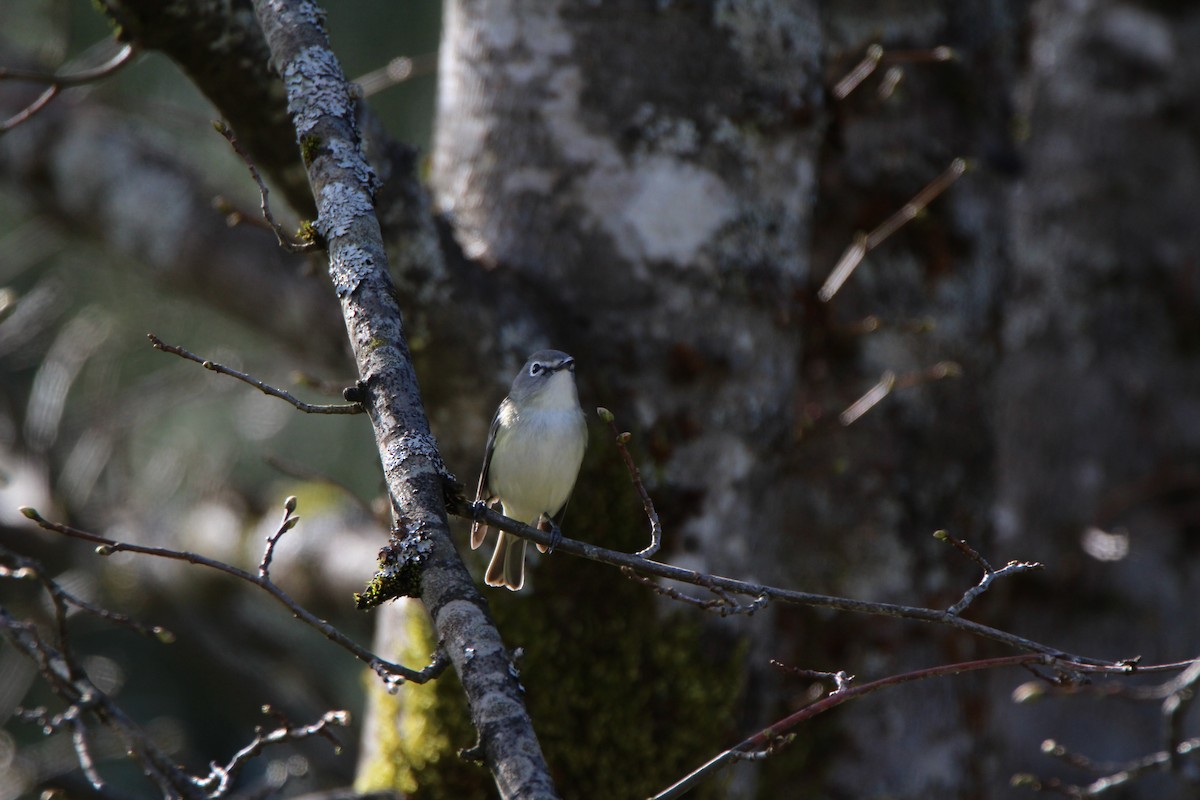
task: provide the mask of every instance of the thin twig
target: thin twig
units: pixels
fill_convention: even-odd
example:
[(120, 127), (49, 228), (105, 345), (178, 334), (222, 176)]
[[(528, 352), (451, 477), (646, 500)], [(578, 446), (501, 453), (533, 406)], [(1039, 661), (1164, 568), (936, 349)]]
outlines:
[[(936, 609), (866, 601), (804, 592), (748, 582), (682, 568), (564, 537), (557, 544), (556, 551), (617, 567), (628, 567), (635, 573), (667, 579), (705, 588), (715, 587), (731, 594), (754, 597), (765, 596), (769, 601), (874, 615), (901, 618), (947, 626), (1021, 650), (1040, 654), (1075, 665), (1086, 665), (1087, 671), (1114, 674), (1178, 671), (1194, 663), (1191, 659), (1173, 663), (1146, 665), (1129, 661), (1114, 661), (1071, 654), (1060, 649)], [(517, 521), (481, 504), (466, 504), (459, 511), (464, 518), (477, 519), (497, 529), (546, 546), (551, 544), (551, 535)]]
[(947, 614), (958, 616), (981, 594), (988, 590), (996, 579), (1010, 575), (1043, 568), (1043, 564), (1036, 562), (1023, 562), (1011, 561), (999, 570), (994, 569), (988, 561), (973, 548), (943, 530), (939, 530), (933, 534), (935, 538), (949, 543), (981, 567), (983, 575), (978, 584), (967, 591), (959, 601), (947, 609)]
[(384, 90), (419, 76), (431, 74), (436, 71), (438, 58), (437, 52), (413, 56), (401, 56), (393, 58), (384, 66), (359, 76), (352, 81), (362, 89), (363, 97), (370, 97)]
[(1080, 754), (1072, 752), (1053, 740), (1048, 740), (1041, 745), (1044, 753), (1077, 768), (1094, 773), (1108, 773), (1085, 785), (1071, 784), (1056, 778), (1043, 779), (1031, 774), (1024, 773), (1013, 776), (1010, 784), (1040, 791), (1052, 791), (1074, 798), (1095, 798), (1108, 791), (1126, 784), (1148, 773), (1169, 769), (1173, 759), (1200, 755), (1200, 738), (1192, 738), (1180, 742), (1172, 751), (1160, 751), (1132, 761), (1120, 764), (1094, 761)]
[(627, 567), (622, 567), (621, 572), (628, 578), (668, 598), (717, 614), (722, 617), (739, 614), (752, 615), (768, 604), (768, 597), (761, 596), (749, 603), (741, 604), (733, 602), (729, 594), (715, 587), (708, 587), (717, 597), (706, 600), (683, 593), (671, 587), (664, 586), (646, 577), (637, 574)]
[(614, 437), (617, 447), (630, 474), (632, 482), (642, 501), (643, 507), (650, 523), (651, 540), (648, 546), (636, 554), (639, 557), (648, 559), (658, 552), (662, 543), (662, 526), (654, 505), (642, 481), (640, 472), (626, 446), (630, 436), (629, 432), (620, 432), (615, 423), (615, 417), (609, 410), (601, 407), (596, 410), (601, 420), (607, 423)]
[[(952, 60), (956, 57), (955, 51), (949, 47), (941, 46), (926, 50), (904, 51), (887, 51), (880, 45), (876, 43), (869, 46), (863, 59), (845, 76), (834, 85), (832, 92), (835, 98), (839, 100), (845, 99), (853, 91), (882, 64), (920, 63), (941, 62)], [(889, 75), (884, 78), (885, 86), (890, 80), (893, 84), (900, 79)], [(883, 100), (890, 92), (880, 94)]]
[(201, 364), (205, 369), (232, 377), (258, 389), (265, 394), (284, 400), (305, 413), (324, 414), (354, 414), (363, 413), (363, 408), (359, 403), (339, 404), (311, 404), (301, 401), (289, 393), (266, 384), (247, 374), (201, 357), (183, 348), (165, 343), (153, 333), (148, 333), (148, 338), (155, 349), (176, 355), (185, 359)]
[(100, 65), (70, 73), (62, 74), (15, 68), (0, 68), (0, 81), (7, 80), (47, 84), (46, 90), (36, 99), (19, 112), (0, 124), (0, 136), (26, 121), (43, 108), (63, 89), (98, 81), (114, 73), (129, 62), (136, 54), (136, 50), (132, 44), (125, 44), (111, 57)]
[(895, 390), (901, 390), (950, 377), (957, 377), (961, 375), (961, 367), (953, 361), (942, 361), (924, 370), (898, 375), (889, 370), (884, 372), (879, 381), (863, 395), (838, 415), (838, 420), (844, 426), (850, 426)]
[(844, 691), (849, 688), (855, 676), (849, 674), (844, 671), (830, 672), (810, 670), (787, 665), (772, 658), (769, 663), (774, 666), (791, 674), (810, 679), (827, 681), (833, 684), (835, 692)]
[(1169, 758), (1169, 766), (1172, 771), (1179, 771), (1182, 767), (1180, 747), (1184, 741), (1184, 720), (1188, 710), (1196, 700), (1196, 686), (1200, 679), (1200, 660), (1186, 670), (1172, 682), (1174, 691), (1162, 702), (1162, 713), (1165, 719), (1166, 733), (1165, 750)]
[(667, 800), (681, 796), (692, 789), (702, 780), (734, 760), (745, 757), (748, 752), (758, 758), (764, 747), (778, 747), (783, 735), (802, 722), (851, 700), (884, 688), (902, 683), (986, 669), (993, 669), (1037, 662), (1042, 663), (1053, 661), (1050, 657), (1034, 654), (1019, 655), (938, 666), (888, 677), (856, 686), (842, 688), (780, 720), (718, 755), (674, 784), (653, 796), (652, 800)]
[(50, 85), (38, 97), (24, 108), (0, 124), (0, 135), (7, 133), (18, 126), (24, 123), (45, 107), (57, 96), (61, 89), (59, 85)]
[(889, 370), (884, 372), (879, 381), (861, 397), (839, 414), (839, 422), (844, 426), (851, 425), (886, 397), (893, 389), (896, 379), (895, 373)]
[(259, 587), (291, 611), (293, 615), (365, 663), (380, 676), (391, 676), (393, 681), (409, 681), (420, 684), (435, 678), (443, 672), (449, 661), (438, 653), (428, 666), (417, 670), (384, 660), (345, 635), (338, 629), (301, 606), (280, 587), (268, 578), (192, 552), (122, 542), (44, 519), (34, 508), (22, 507), (21, 513), (45, 530), (98, 545), (96, 553), (106, 556), (119, 552), (129, 552), (186, 562), (215, 570)]
[(259, 567), (259, 577), (265, 580), (269, 578), (269, 571), (275, 548), (284, 534), (298, 524), (300, 518), (294, 514), (298, 502), (296, 496), (290, 496), (285, 499), (283, 517), (277, 530), (268, 537), (266, 546)]
[[(293, 727), (284, 724), (268, 733), (257, 729), (254, 739), (242, 748), (225, 765), (211, 764), (209, 776), (195, 779), (196, 785), (208, 793), (210, 797), (221, 797), (227, 793), (236, 777), (246, 763), (259, 754), (268, 746), (289, 741), (295, 741), (320, 736), (332, 742), (336, 753), (341, 753), (342, 745), (328, 728), (333, 727), (346, 727), (351, 720), (348, 711), (326, 711), (317, 722), (305, 726)], [(271, 708), (267, 707), (263, 710), (269, 713)]]
[[(174, 636), (166, 628), (155, 625), (146, 625), (128, 616), (103, 608), (72, 594), (51, 578), (40, 562), (11, 551), (0, 544), (0, 556), (12, 561), (14, 567), (0, 565), (0, 578), (34, 578), (52, 599), (57, 609), (61, 602), (116, 625), (124, 627), (143, 636), (157, 639), (165, 643), (173, 642)], [(65, 631), (60, 623), (60, 634)]]
[(213, 122), (213, 126), (226, 140), (246, 165), (260, 192), (261, 201), (260, 206), (264, 219), (276, 236), (278, 242), (287, 252), (300, 253), (316, 250), (320, 246), (314, 241), (297, 241), (291, 238), (273, 216), (268, 200), (269, 190), (256, 167), (228, 124), (223, 121), (218, 120)]
[(0, 68), (0, 81), (6, 80), (39, 83), (62, 87), (71, 87), (93, 82), (109, 76), (129, 62), (137, 52), (132, 44), (124, 44), (106, 61), (96, 66), (71, 73), (61, 74), (15, 68)]
[(877, 247), (905, 224), (918, 216), (930, 202), (945, 191), (971, 167), (970, 162), (961, 157), (954, 159), (946, 170), (930, 182), (899, 210), (869, 233), (858, 233), (818, 292), (818, 298), (823, 302), (829, 302), (869, 252)]
[(72, 713), (66, 719), (70, 723), (72, 742), (80, 767), (89, 783), (97, 792), (105, 793), (106, 789), (105, 782), (96, 769), (94, 760), (91, 755), (87, 734), (87, 729), (79, 713)]
[[(65, 653), (42, 640), (35, 625), (12, 617), (6, 609), (0, 606), (0, 634), (17, 650), (36, 662), (41, 675), (55, 695), (67, 704), (68, 710), (51, 718), (42, 708), (20, 716), (25, 719), (39, 722), (44, 731), (51, 732), (71, 723), (67, 716), (83, 711), (89, 711), (117, 736), (126, 752), (139, 763), (147, 777), (157, 786), (164, 797), (201, 799), (205, 796), (169, 755), (106, 694), (93, 684), (79, 665), (69, 660)], [(75, 752), (81, 766), (91, 762), (91, 754), (86, 749)]]

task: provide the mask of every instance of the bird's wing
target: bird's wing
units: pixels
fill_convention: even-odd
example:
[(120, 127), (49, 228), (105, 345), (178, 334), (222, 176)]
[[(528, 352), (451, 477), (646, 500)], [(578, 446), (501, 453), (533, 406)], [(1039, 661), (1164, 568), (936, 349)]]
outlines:
[[(478, 484), (475, 502), (485, 502), (490, 504), (495, 499), (489, 495), (488, 484), (489, 471), (496, 437), (500, 422), (500, 412), (498, 408), (491, 424), (485, 449), (485, 454)], [(471, 535), (471, 549), (476, 549), (482, 544), (486, 537), (489, 529), (487, 525), (479, 521), (475, 521), (472, 526)]]

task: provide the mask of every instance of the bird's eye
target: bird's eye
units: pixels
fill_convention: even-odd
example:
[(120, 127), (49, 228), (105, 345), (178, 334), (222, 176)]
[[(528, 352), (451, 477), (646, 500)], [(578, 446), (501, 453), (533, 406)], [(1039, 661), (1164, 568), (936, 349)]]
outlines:
[(530, 367), (529, 372), (531, 376), (536, 376), (543, 372), (544, 368), (542, 364), (535, 362)]

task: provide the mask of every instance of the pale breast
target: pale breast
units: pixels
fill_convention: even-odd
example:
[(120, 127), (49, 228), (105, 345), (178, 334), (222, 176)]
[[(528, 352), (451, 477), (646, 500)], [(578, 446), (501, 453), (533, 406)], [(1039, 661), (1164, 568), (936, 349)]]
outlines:
[(543, 410), (509, 419), (510, 424), (498, 432), (489, 472), (489, 487), (492, 494), (499, 497), (504, 505), (506, 515), (534, 524), (542, 513), (552, 516), (559, 511), (569, 498), (575, 482), (586, 444), (586, 430), (581, 412), (576, 409), (560, 411)]

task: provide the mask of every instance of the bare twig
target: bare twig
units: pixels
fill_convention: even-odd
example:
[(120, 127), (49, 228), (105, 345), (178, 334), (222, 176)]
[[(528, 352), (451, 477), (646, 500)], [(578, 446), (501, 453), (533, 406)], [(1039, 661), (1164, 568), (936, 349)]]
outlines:
[(758, 758), (768, 754), (789, 740), (784, 735), (802, 722), (851, 700), (884, 688), (902, 683), (986, 669), (993, 669), (1032, 663), (1049, 663), (1055, 659), (1035, 654), (1012, 656), (945, 665), (892, 676), (856, 686), (840, 687), (828, 696), (805, 707), (780, 720), (718, 755), (671, 786), (654, 795), (652, 800), (667, 800), (681, 796), (692, 789), (702, 780), (734, 760), (750, 757)]
[(176, 355), (182, 358), (201, 364), (205, 369), (232, 377), (258, 389), (265, 394), (284, 400), (305, 413), (324, 414), (354, 414), (363, 413), (363, 408), (359, 403), (337, 404), (310, 404), (299, 400), (289, 393), (266, 384), (247, 374), (201, 357), (183, 348), (165, 343), (153, 333), (148, 333), (148, 338), (155, 349)]
[(35, 509), (24, 507), (21, 512), (43, 529), (73, 538), (97, 544), (96, 553), (106, 556), (119, 552), (129, 552), (186, 562), (215, 570), (259, 587), (291, 611), (293, 615), (362, 661), (388, 682), (390, 688), (403, 681), (424, 683), (439, 676), (448, 664), (443, 655), (436, 654), (430, 664), (420, 670), (416, 670), (384, 660), (351, 639), (334, 626), (305, 609), (265, 575), (257, 575), (225, 563), (195, 553), (122, 542), (44, 519)]
[[(195, 783), (211, 797), (220, 797), (227, 793), (237, 775), (246, 763), (271, 745), (311, 738), (318, 736), (329, 740), (338, 754), (343, 747), (330, 730), (331, 727), (346, 727), (351, 720), (348, 711), (326, 711), (317, 722), (305, 726), (291, 727), (285, 723), (275, 729), (265, 733), (262, 729), (256, 729), (254, 739), (241, 749), (225, 765), (211, 764), (209, 775), (195, 779)], [(264, 707), (264, 713), (271, 713), (270, 707)]]
[[(67, 704), (67, 711), (53, 716), (42, 708), (20, 715), (24, 719), (37, 722), (48, 733), (74, 724), (69, 718), (85, 711), (92, 714), (117, 736), (126, 752), (140, 764), (145, 774), (160, 790), (164, 797), (185, 798), (205, 798), (204, 794), (192, 784), (191, 779), (176, 765), (171, 757), (106, 694), (94, 685), (80, 666), (63, 651), (42, 639), (35, 624), (16, 619), (4, 608), (0, 606), (0, 634), (18, 651), (23, 653), (37, 664), (39, 672), (54, 694)], [(86, 739), (74, 736), (76, 755), (90, 782), (95, 788), (99, 778), (95, 772)]]
[(750, 616), (768, 604), (768, 597), (761, 596), (748, 603), (736, 603), (728, 593), (716, 587), (708, 587), (717, 597), (705, 600), (681, 592), (671, 587), (663, 586), (648, 578), (637, 574), (627, 567), (622, 567), (621, 572), (628, 578), (651, 589), (662, 596), (712, 612), (724, 617), (739, 614)]
[(69, 710), (71, 715), (64, 717), (70, 722), (73, 748), (76, 754), (79, 765), (90, 785), (99, 792), (104, 793), (106, 789), (105, 782), (96, 769), (94, 760), (91, 755), (86, 726), (79, 712), (79, 707), (73, 705)]
[(961, 367), (954, 362), (942, 361), (924, 370), (897, 375), (889, 370), (884, 372), (879, 381), (861, 397), (839, 414), (839, 422), (844, 426), (850, 426), (895, 390), (907, 388), (950, 377), (957, 377), (961, 375)]
[(295, 527), (300, 518), (294, 515), (298, 502), (296, 496), (290, 496), (285, 499), (283, 517), (277, 530), (267, 538), (267, 543), (259, 567), (259, 577), (265, 580), (269, 579), (269, 569), (277, 543), (285, 533)]
[(999, 570), (994, 569), (988, 561), (973, 548), (943, 530), (939, 530), (933, 534), (936, 539), (948, 542), (980, 566), (984, 573), (978, 584), (967, 591), (959, 601), (947, 609), (947, 613), (953, 615), (961, 614), (979, 595), (988, 590), (994, 580), (1009, 575), (1043, 568), (1043, 564), (1036, 562), (1023, 562), (1011, 561)]
[(0, 136), (26, 121), (43, 108), (60, 93), (62, 89), (98, 81), (114, 73), (129, 62), (137, 52), (132, 44), (124, 44), (113, 56), (98, 66), (65, 74), (52, 73), (14, 68), (0, 68), (0, 80), (20, 81), (46, 84), (47, 88), (40, 96), (19, 112), (0, 124)]
[(650, 523), (651, 540), (648, 546), (636, 554), (640, 558), (649, 558), (656, 554), (662, 546), (662, 526), (652, 501), (642, 481), (640, 473), (630, 454), (626, 445), (630, 438), (630, 433), (619, 431), (615, 423), (615, 417), (608, 409), (600, 407), (597, 411), (598, 416), (609, 426), (619, 451), (630, 474), (632, 482), (642, 501), (644, 509)]
[(1051, 791), (1073, 798), (1095, 798), (1108, 791), (1126, 784), (1148, 773), (1169, 769), (1173, 759), (1200, 755), (1200, 737), (1181, 741), (1171, 752), (1163, 751), (1151, 754), (1139, 759), (1119, 764), (1093, 761), (1085, 756), (1072, 752), (1053, 740), (1043, 742), (1042, 752), (1080, 769), (1103, 775), (1084, 785), (1071, 784), (1058, 779), (1041, 779), (1034, 775), (1025, 773), (1014, 775), (1011, 781), (1012, 785), (1025, 787), (1037, 791)]
[(414, 56), (400, 56), (392, 59), (384, 66), (355, 78), (353, 82), (361, 88), (363, 97), (368, 97), (416, 77), (436, 72), (438, 56), (436, 52)]
[[(869, 46), (865, 56), (851, 71), (834, 85), (832, 92), (835, 98), (839, 100), (845, 99), (852, 92), (882, 64), (898, 65), (904, 63), (919, 63), (942, 62), (952, 60), (957, 56), (950, 47), (940, 46), (927, 50), (905, 51), (887, 51), (877, 43)], [(880, 97), (886, 99), (901, 78), (891, 73), (898, 71), (894, 68), (888, 70), (881, 87)], [(884, 88), (890, 84), (890, 88), (885, 93)]]
[(60, 619), (58, 623), (60, 637), (65, 634), (66, 606), (71, 606), (96, 617), (129, 629), (141, 635), (169, 643), (174, 640), (173, 633), (159, 626), (149, 626), (127, 616), (96, 605), (75, 595), (50, 578), (42, 564), (34, 559), (16, 553), (0, 545), (0, 556), (9, 561), (13, 566), (0, 565), (0, 578), (37, 580), (50, 598)]
[(768, 663), (791, 674), (810, 679), (828, 681), (835, 686), (834, 692), (846, 691), (855, 677), (843, 671), (839, 671), (835, 673), (811, 670), (790, 666), (773, 659)]
[(1172, 691), (1163, 702), (1162, 711), (1166, 726), (1166, 734), (1165, 751), (1168, 755), (1170, 770), (1179, 771), (1182, 765), (1180, 756), (1184, 753), (1179, 749), (1184, 744), (1183, 733), (1183, 723), (1187, 711), (1196, 700), (1196, 685), (1200, 680), (1200, 659), (1173, 681)]
[[(1060, 649), (936, 609), (898, 605), (809, 593), (703, 573), (670, 565), (564, 537), (557, 542), (556, 551), (619, 567), (627, 567), (637, 574), (663, 578), (705, 588), (714, 587), (732, 595), (763, 597), (773, 602), (908, 619), (947, 626), (1021, 650), (1042, 655), (1074, 665), (1086, 665), (1087, 671), (1114, 674), (1178, 671), (1192, 664), (1192, 660), (1162, 664), (1145, 665), (1129, 660), (1109, 660), (1071, 654)], [(550, 534), (516, 521), (480, 504), (467, 504), (460, 509), (465, 518), (478, 519), (497, 529), (547, 546), (551, 544)]]
[(869, 233), (858, 233), (818, 292), (818, 298), (823, 302), (829, 302), (869, 252), (877, 247), (905, 224), (918, 216), (930, 202), (945, 191), (970, 168), (970, 162), (960, 157), (953, 160), (948, 168), (922, 189), (898, 211)]
[(270, 228), (274, 233), (278, 242), (287, 252), (301, 253), (315, 250), (319, 247), (316, 241), (296, 241), (287, 234), (272, 214), (268, 200), (269, 190), (256, 167), (237, 139), (231, 127), (223, 121), (218, 120), (213, 122), (214, 128), (223, 136), (246, 165), (260, 192), (261, 201), (260, 206), (263, 217)]
[(839, 420), (844, 427), (852, 424), (877, 404), (891, 392), (895, 384), (896, 377), (894, 372), (889, 370), (884, 372), (879, 381), (861, 397), (839, 414)]

